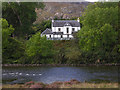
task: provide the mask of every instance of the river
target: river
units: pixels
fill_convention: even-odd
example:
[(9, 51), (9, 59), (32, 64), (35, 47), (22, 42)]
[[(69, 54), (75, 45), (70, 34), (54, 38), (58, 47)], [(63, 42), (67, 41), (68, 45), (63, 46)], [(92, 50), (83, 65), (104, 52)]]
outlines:
[(68, 81), (72, 79), (75, 79), (80, 81), (81, 82), (85, 82), (85, 81), (94, 83), (101, 82), (118, 82), (118, 67), (116, 66), (93, 66), (85, 67), (87, 66), (83, 67), (62, 67), (64, 66), (60, 67), (47, 66), (41, 67), (37, 67), (33, 66), (35, 67), (25, 66), (27, 67), (3, 67), (2, 70), (2, 80), (3, 84), (10, 84), (23, 83), (31, 81), (39, 82), (48, 83), (48, 84), (56, 81)]

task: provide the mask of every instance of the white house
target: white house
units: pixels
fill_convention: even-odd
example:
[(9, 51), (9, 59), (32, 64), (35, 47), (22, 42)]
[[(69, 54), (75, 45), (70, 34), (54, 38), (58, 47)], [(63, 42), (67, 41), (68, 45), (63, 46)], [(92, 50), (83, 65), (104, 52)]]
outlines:
[(47, 39), (54, 40), (69, 40), (74, 38), (73, 35), (73, 33), (78, 32), (79, 29), (80, 31), (80, 22), (79, 18), (76, 20), (52, 20), (52, 28), (50, 29), (47, 28), (46, 30), (41, 33), (41, 37), (42, 36), (46, 35)]

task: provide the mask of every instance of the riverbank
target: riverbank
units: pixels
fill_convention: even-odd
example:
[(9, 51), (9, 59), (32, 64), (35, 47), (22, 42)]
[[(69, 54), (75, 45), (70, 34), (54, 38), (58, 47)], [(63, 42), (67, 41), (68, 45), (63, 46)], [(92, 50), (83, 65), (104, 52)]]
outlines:
[(118, 83), (92, 83), (84, 82), (82, 83), (77, 80), (73, 79), (69, 81), (63, 81), (65, 82), (61, 81), (57, 81), (50, 84), (45, 84), (41, 82), (37, 83), (39, 82), (32, 82), (34, 81), (27, 82), (24, 84), (12, 84), (14, 85), (7, 84), (3, 84), (2, 88), (118, 88)]
[(111, 64), (107, 63), (109, 64), (0, 64), (0, 66), (8, 67), (11, 66), (120, 66), (120, 64), (118, 63)]

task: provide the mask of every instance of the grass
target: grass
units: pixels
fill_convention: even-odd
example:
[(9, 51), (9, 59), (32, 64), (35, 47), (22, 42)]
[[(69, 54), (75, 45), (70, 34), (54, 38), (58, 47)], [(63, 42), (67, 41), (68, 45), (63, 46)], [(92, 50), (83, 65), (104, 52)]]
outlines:
[(24, 86), (20, 84), (9, 85), (11, 84), (6, 84), (1, 86), (3, 87), (1, 88), (20, 88)]
[(64, 85), (59, 88), (118, 88), (118, 83), (96, 83), (98, 84), (94, 83), (79, 83), (81, 84), (76, 84), (69, 86)]
[[(82, 83), (70, 85), (65, 85), (63, 82), (62, 86), (61, 84), (59, 88), (118, 88), (118, 83), (88, 83), (84, 82), (86, 83)], [(12, 85), (8, 84), (6, 84), (1, 87), (3, 88), (25, 88), (24, 85), (25, 84), (16, 84)]]

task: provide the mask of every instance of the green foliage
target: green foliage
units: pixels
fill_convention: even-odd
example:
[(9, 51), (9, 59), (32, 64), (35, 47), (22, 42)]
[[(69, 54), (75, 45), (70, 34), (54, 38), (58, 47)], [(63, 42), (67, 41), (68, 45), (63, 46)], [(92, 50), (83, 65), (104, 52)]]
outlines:
[(2, 48), (6, 48), (7, 47), (9, 42), (8, 39), (12, 33), (13, 33), (14, 29), (11, 24), (10, 27), (7, 21), (8, 20), (2, 19), (0, 19), (0, 22), (2, 22), (2, 40), (3, 38), (2, 43)]
[(69, 47), (67, 48), (66, 49), (65, 53), (65, 57), (67, 60), (68, 65), (69, 64), (73, 64), (80, 63), (80, 58), (81, 54), (79, 48), (75, 47)]
[(13, 33), (14, 29), (11, 24), (10, 26), (7, 21), (5, 19), (1, 19), (2, 23), (2, 53), (3, 59), (2, 57), (3, 61), (2, 63), (4, 64), (7, 63), (18, 63), (19, 59), (24, 55), (24, 50), (22, 46), (22, 43), (17, 40), (12, 38), (11, 35)]
[(44, 8), (44, 7), (43, 3), (39, 3), (33, 2), (35, 3), (31, 2), (33, 3), (29, 2), (22, 2), (16, 3), (18, 2), (12, 2), (6, 3), (8, 2), (4, 2), (2, 6), (3, 6), (2, 12), (3, 18), (7, 19), (10, 24), (12, 24), (15, 29), (14, 33), (17, 37), (22, 36), (24, 36), (28, 34), (34, 33), (34, 32), (31, 27), (33, 23), (36, 19), (36, 15), (35, 8)]
[(75, 40), (70, 40), (72, 41), (54, 41), (54, 50), (55, 54), (54, 58), (54, 62), (60, 64), (71, 64), (82, 63), (83, 62), (80, 57), (81, 57), (81, 54), (77, 44)]
[(35, 24), (33, 27), (35, 31), (39, 31), (42, 32), (47, 28), (51, 28), (51, 20), (46, 20), (48, 21), (43, 21), (39, 24)]
[(118, 43), (118, 30), (119, 32), (118, 23), (118, 8), (117, 3), (97, 3), (89, 5), (82, 18), (82, 21), (81, 21), (83, 25), (82, 29), (80, 30), (78, 34), (79, 40), (79, 46), (81, 51), (85, 54), (84, 57), (85, 58), (87, 57), (89, 60), (90, 61), (90, 59), (94, 59), (91, 62), (96, 62), (94, 61), (99, 59), (102, 60), (106, 62), (112, 62), (112, 60), (116, 60), (118, 62), (119, 59), (117, 57), (118, 53), (115, 48), (117, 48), (116, 46)]
[[(89, 5), (85, 11), (82, 17), (80, 17), (80, 23), (82, 27), (80, 31), (74, 35), (75, 39), (74, 40), (66, 41), (57, 41), (47, 40), (45, 36), (41, 38), (41, 32), (42, 32), (47, 28), (51, 28), (51, 20), (43, 21), (39, 24), (34, 24), (33, 26), (33, 23), (36, 19), (35, 7), (36, 8), (38, 7), (43, 9), (45, 4), (41, 3), (21, 3), (23, 2), (18, 3), (14, 2), (6, 3), (7, 2), (3, 3), (3, 11), (2, 9), (4, 19), (1, 19), (0, 22), (2, 22), (2, 48), (3, 62), (4, 64), (8, 63), (12, 63), (33, 64), (64, 64), (74, 64), (87, 63), (85, 64), (94, 63), (119, 63), (120, 57), (120, 30), (118, 22), (118, 13), (118, 7), (118, 3), (109, 2), (100, 3), (100, 2), (92, 4)], [(14, 34), (18, 37), (21, 38), (28, 38), (23, 43), (15, 39)], [(28, 39), (29, 36), (29, 41)]]
[(2, 63), (4, 64), (9, 63), (10, 64), (19, 63), (20, 61), (20, 57), (21, 59), (24, 55), (24, 49), (22, 43), (14, 39), (10, 38), (9, 39), (9, 45), (5, 48), (3, 48), (3, 53), (2, 51), (3, 57), (3, 62)]
[(44, 59), (44, 61), (47, 57), (47, 59), (52, 57), (53, 53), (52, 48), (53, 48), (52, 43), (52, 41), (46, 39), (46, 37), (41, 37), (41, 33), (39, 32), (37, 33), (30, 38), (26, 44), (26, 52), (28, 56), (36, 59), (37, 60), (32, 60), (32, 63), (42, 63), (43, 62), (42, 59)]

